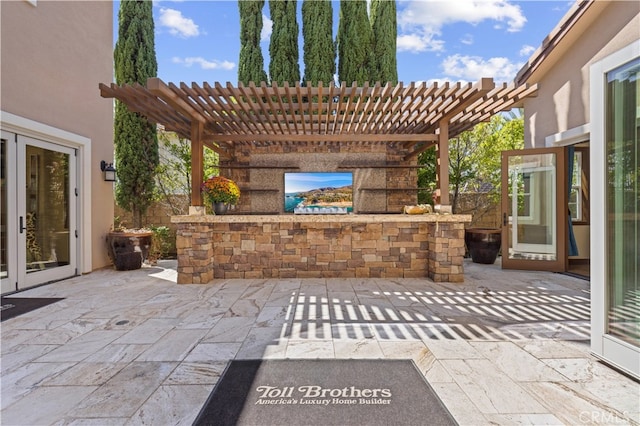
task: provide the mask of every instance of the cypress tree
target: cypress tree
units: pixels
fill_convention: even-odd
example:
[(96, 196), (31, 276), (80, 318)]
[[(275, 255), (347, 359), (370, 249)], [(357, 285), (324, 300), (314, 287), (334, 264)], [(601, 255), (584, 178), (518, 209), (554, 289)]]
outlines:
[[(121, 102), (117, 101), (114, 119), (114, 134), (115, 156), (118, 179), (116, 186), (116, 201), (120, 207), (133, 213), (133, 227), (142, 227), (142, 217), (153, 199), (155, 185), (154, 176), (159, 160), (156, 126), (140, 115), (132, 112)], [(116, 83), (120, 85), (136, 83), (146, 84), (147, 78), (157, 76), (157, 66), (154, 42), (154, 26), (151, 1), (125, 0), (120, 3), (118, 38), (114, 51), (115, 73)]]
[(310, 82), (312, 86), (317, 86), (320, 80), (327, 85), (332, 81), (336, 70), (335, 59), (336, 61), (336, 50), (332, 35), (333, 31), (333, 10), (330, 0), (303, 0), (302, 9), (302, 17), (304, 48), (304, 70), (305, 74), (303, 82)]
[(270, 0), (269, 5), (271, 18), (273, 22), (273, 29), (270, 41), (270, 57), (269, 72), (271, 81), (276, 82), (281, 85), (287, 81), (291, 86), (300, 81), (299, 59), (298, 46), (298, 35), (299, 29), (296, 17), (297, 0)]
[(372, 66), (372, 34), (367, 12), (367, 5), (366, 0), (340, 0), (340, 18), (338, 32), (338, 69), (339, 79), (349, 85), (355, 81), (360, 86), (370, 79), (370, 73)]
[(240, 38), (241, 44), (239, 57), (238, 74), (238, 81), (246, 85), (251, 81), (257, 84), (263, 81), (267, 81), (267, 76), (264, 70), (264, 61), (260, 45), (260, 34), (263, 26), (262, 15), (262, 11), (264, 4), (264, 0), (238, 0), (240, 20)]
[(396, 5), (395, 0), (371, 0), (371, 22), (373, 41), (373, 57), (374, 65), (370, 77), (372, 82), (380, 82), (383, 84), (390, 82), (395, 85), (398, 81), (396, 51), (397, 37), (397, 26)]

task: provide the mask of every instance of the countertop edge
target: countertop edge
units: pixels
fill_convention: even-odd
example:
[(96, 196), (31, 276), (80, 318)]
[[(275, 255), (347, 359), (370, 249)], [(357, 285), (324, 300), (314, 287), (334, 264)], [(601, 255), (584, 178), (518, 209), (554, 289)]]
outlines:
[(171, 216), (171, 223), (177, 224), (202, 223), (373, 223), (396, 222), (455, 223), (466, 223), (471, 222), (472, 216), (468, 215), (438, 214), (422, 214), (418, 215), (402, 214), (311, 214), (294, 215), (289, 215), (190, 215)]

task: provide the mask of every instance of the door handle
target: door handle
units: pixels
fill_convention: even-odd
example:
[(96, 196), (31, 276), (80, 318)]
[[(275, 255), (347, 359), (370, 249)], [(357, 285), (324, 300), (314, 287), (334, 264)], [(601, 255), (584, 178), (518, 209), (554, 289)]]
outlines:
[(507, 217), (507, 213), (503, 213), (503, 226), (507, 226), (508, 221)]
[(23, 233), (26, 229), (26, 227), (24, 225), (24, 218), (25, 217), (21, 216), (19, 218), (19, 233)]

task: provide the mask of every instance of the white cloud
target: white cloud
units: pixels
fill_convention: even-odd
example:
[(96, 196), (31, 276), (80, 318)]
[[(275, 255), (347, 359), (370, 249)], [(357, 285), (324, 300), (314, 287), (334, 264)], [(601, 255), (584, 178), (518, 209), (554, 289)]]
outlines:
[(398, 23), (402, 26), (416, 26), (427, 27), (438, 32), (444, 25), (457, 22), (467, 22), (474, 25), (486, 20), (492, 20), (507, 24), (509, 32), (516, 32), (522, 29), (527, 20), (519, 6), (511, 4), (506, 0), (466, 0), (444, 1), (428, 1), (412, 0), (404, 10), (399, 14)]
[[(437, 1), (411, 0), (398, 14), (398, 24), (401, 37), (413, 36), (423, 40), (436, 40), (436, 37), (441, 35), (441, 31), (444, 25), (460, 22), (466, 22), (472, 25), (476, 25), (485, 20), (491, 20), (496, 21), (496, 26), (506, 26), (508, 32), (517, 32), (523, 28), (527, 20), (519, 6), (511, 4), (508, 0), (459, 0)], [(438, 47), (443, 48), (443, 41), (437, 40), (442, 44)], [(416, 52), (422, 50), (404, 49)]]
[(178, 64), (182, 64), (187, 67), (190, 67), (195, 64), (200, 66), (201, 69), (207, 70), (211, 70), (215, 69), (220, 70), (230, 70), (234, 69), (236, 65), (234, 62), (226, 61), (220, 61), (216, 60), (210, 61), (205, 59), (201, 57), (189, 57), (183, 58), (177, 57), (173, 57), (171, 62)]
[(473, 45), (474, 43), (474, 38), (472, 34), (467, 34), (469, 33), (465, 34), (460, 38), (460, 42), (463, 44), (468, 45)]
[(512, 63), (508, 58), (500, 57), (489, 58), (488, 60), (475, 56), (456, 55), (448, 56), (441, 65), (445, 74), (454, 77), (468, 81), (476, 81), (484, 77), (492, 77), (497, 81), (502, 81), (504, 82), (513, 80), (518, 71), (522, 67), (522, 63)]
[(191, 19), (184, 17), (180, 11), (168, 8), (161, 8), (160, 10), (159, 21), (160, 25), (168, 28), (170, 33), (177, 36), (185, 38), (198, 36), (200, 33), (198, 25)]
[(528, 57), (537, 49), (534, 47), (529, 45), (525, 45), (520, 49), (519, 54), (522, 57)]
[(260, 36), (260, 41), (262, 42), (267, 41), (269, 40), (272, 33), (273, 21), (263, 14), (262, 17), (263, 21), (263, 25)]
[(418, 33), (399, 35), (397, 38), (397, 51), (408, 51), (414, 53), (427, 52), (425, 51), (436, 52), (443, 51), (444, 41), (439, 39), (436, 39), (429, 35), (422, 35)]

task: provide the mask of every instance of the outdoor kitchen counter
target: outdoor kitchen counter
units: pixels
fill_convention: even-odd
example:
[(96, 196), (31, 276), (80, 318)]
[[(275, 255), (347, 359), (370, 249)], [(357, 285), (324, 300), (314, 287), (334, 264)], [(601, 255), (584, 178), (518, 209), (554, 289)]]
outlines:
[(356, 223), (362, 222), (369, 223), (408, 222), (425, 222), (456, 223), (461, 222), (465, 223), (471, 221), (471, 215), (431, 214), (419, 214), (415, 215), (403, 214), (293, 214), (271, 215), (243, 215), (227, 214), (224, 215), (172, 216), (171, 222), (176, 224), (185, 223), (253, 223), (257, 222), (264, 223), (298, 223), (307, 222), (316, 223), (323, 222)]
[(462, 282), (464, 278), (463, 268), (465, 224), (472, 219), (469, 215), (432, 214), (416, 215), (394, 214), (365, 214), (229, 215), (172, 216), (172, 223), (177, 223), (178, 283), (208, 283), (214, 279), (287, 278), (333, 278), (337, 277), (384, 278), (429, 278), (435, 281)]

